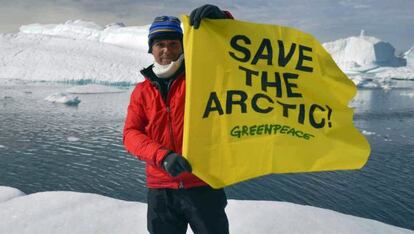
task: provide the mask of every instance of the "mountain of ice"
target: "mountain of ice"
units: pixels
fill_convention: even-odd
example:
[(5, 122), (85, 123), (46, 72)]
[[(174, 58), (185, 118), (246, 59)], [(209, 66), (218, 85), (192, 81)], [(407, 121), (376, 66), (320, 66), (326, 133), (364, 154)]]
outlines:
[(332, 56), (340, 68), (346, 72), (349, 71), (365, 71), (382, 66), (389, 67), (401, 67), (406, 65), (406, 59), (394, 56), (395, 48), (390, 43), (382, 41), (375, 37), (365, 35), (365, 31), (363, 29), (360, 35), (325, 43), (323, 45)]

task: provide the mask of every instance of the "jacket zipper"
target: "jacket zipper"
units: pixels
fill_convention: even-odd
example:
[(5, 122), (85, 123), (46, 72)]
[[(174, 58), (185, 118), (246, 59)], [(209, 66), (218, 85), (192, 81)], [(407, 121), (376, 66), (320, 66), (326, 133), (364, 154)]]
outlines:
[(172, 123), (171, 114), (170, 114), (171, 112), (169, 104), (168, 103), (166, 107), (168, 118), (168, 124), (170, 135), (170, 136), (174, 149), (176, 149), (175, 139), (173, 134)]
[[(173, 85), (174, 82), (175, 84), (175, 80), (172, 81), (172, 82), (168, 84), (166, 100), (165, 99), (166, 105), (166, 109), (168, 117), (168, 124), (169, 128), (170, 136), (174, 149), (176, 149), (176, 144), (173, 132), (171, 115), (171, 111), (169, 101), (169, 96), (170, 90)], [(179, 189), (185, 188), (182, 180), (180, 178), (179, 183)]]
[(175, 82), (175, 80), (169, 82), (167, 86), (167, 92), (166, 99), (165, 101), (168, 118), (168, 122), (170, 134), (170, 136), (174, 149), (176, 149), (176, 145), (174, 136), (173, 132), (172, 123), (171, 115), (170, 100), (169, 96), (171, 88)]

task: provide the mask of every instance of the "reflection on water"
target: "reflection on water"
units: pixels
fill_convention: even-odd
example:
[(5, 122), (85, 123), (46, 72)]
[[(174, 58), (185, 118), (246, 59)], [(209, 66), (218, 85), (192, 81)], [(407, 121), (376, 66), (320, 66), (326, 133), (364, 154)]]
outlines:
[[(27, 193), (55, 190), (69, 190), (83, 192), (91, 192), (126, 200), (145, 201), (145, 181), (144, 164), (126, 153), (122, 144), (122, 127), (131, 88), (122, 93), (78, 95), (82, 101), (78, 107), (71, 107), (47, 102), (43, 100), (48, 95), (65, 90), (69, 85), (57, 84), (23, 84), (17, 85), (0, 86), (0, 185), (16, 187)], [(414, 194), (414, 160), (414, 82), (402, 83), (407, 87), (386, 91), (379, 89), (370, 89), (360, 90), (352, 103), (355, 108), (355, 125), (360, 129), (370, 133), (367, 137), (371, 145), (372, 153), (366, 166), (361, 170), (295, 174), (271, 175), (241, 183), (227, 188), (228, 198), (286, 201), (326, 208), (349, 214), (370, 218), (414, 230), (414, 205), (412, 201)]]
[[(4, 146), (0, 150), (0, 184), (19, 188), (27, 193), (50, 190), (69, 190), (87, 192), (94, 192), (109, 196), (132, 200), (143, 200), (146, 192), (141, 188), (145, 183), (145, 176), (142, 172), (145, 165), (125, 153), (122, 143), (122, 130), (124, 117), (129, 98), (129, 92), (93, 95), (78, 95), (82, 101), (78, 107), (74, 107), (51, 103), (42, 99), (53, 93), (63, 91), (68, 86), (58, 85), (41, 85), (29, 86), (25, 85), (14, 87), (0, 87), (0, 145)], [(10, 98), (3, 99), (4, 95)]]

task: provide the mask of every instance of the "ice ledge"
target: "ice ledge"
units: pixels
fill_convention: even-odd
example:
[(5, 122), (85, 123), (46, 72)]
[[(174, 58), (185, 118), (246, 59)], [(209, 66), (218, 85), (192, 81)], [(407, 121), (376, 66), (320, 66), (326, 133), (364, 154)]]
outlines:
[[(27, 233), (33, 234), (54, 233), (64, 234), (91, 233), (109, 234), (116, 233), (146, 233), (146, 204), (138, 202), (128, 202), (94, 194), (71, 192), (41, 192), (24, 196), (21, 194), (0, 204), (0, 233), (16, 234)], [(397, 227), (372, 220), (344, 214), (330, 210), (284, 202), (265, 201), (230, 200), (226, 209), (230, 224), (230, 232), (239, 234), (256, 233), (344, 233), (360, 234), (367, 233), (373, 234), (414, 233), (413, 231)], [(13, 194), (13, 188), (0, 186), (0, 198), (7, 194)]]

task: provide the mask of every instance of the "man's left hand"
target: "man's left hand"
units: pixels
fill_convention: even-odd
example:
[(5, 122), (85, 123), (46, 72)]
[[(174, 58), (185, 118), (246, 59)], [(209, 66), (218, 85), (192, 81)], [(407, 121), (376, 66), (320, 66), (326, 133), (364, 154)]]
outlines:
[(214, 5), (207, 4), (193, 10), (190, 14), (190, 25), (197, 29), (199, 28), (201, 21), (203, 18), (216, 19), (224, 19), (228, 18), (228, 16), (216, 6)]
[(184, 172), (191, 172), (192, 170), (191, 166), (187, 160), (182, 156), (176, 153), (172, 152), (167, 155), (166, 156), (162, 163), (163, 168), (172, 176), (175, 177)]

